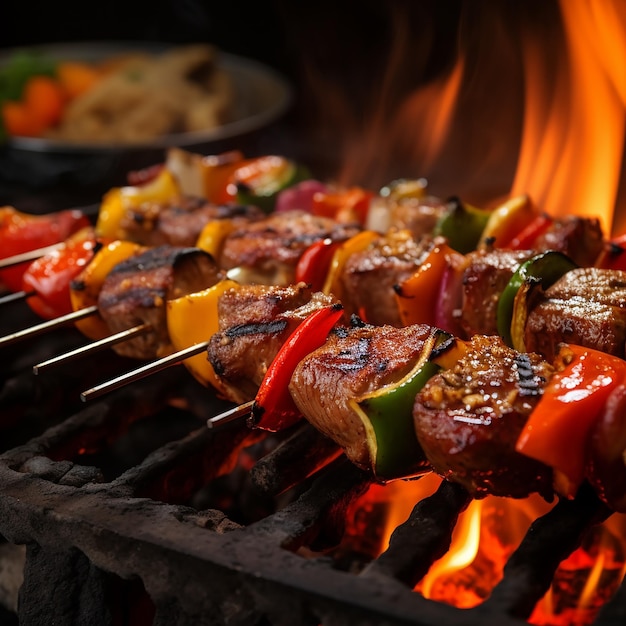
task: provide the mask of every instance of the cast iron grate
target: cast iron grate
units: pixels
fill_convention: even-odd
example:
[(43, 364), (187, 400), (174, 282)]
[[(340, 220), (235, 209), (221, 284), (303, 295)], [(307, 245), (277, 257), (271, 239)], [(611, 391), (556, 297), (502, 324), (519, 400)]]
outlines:
[[(102, 355), (89, 364), (34, 382), (29, 368), (20, 363), (28, 353), (30, 364), (44, 351), (59, 350), (53, 339), (16, 350), (4, 363), (5, 381), (0, 392), (5, 436), (0, 463), (0, 531), (8, 545), (25, 546), (24, 580), (19, 593), (18, 622), (26, 626), (53, 623), (63, 626), (83, 624), (228, 625), (413, 625), (524, 624), (551, 582), (558, 564), (578, 546), (587, 531), (610, 514), (591, 492), (582, 491), (575, 500), (558, 503), (548, 514), (536, 520), (507, 564), (503, 578), (485, 603), (467, 611), (425, 599), (411, 590), (436, 559), (447, 551), (457, 519), (471, 500), (460, 486), (444, 482), (434, 494), (417, 503), (408, 520), (394, 530), (388, 550), (357, 573), (339, 570), (322, 552), (340, 537), (348, 505), (369, 487), (369, 478), (338, 455), (337, 449), (307, 426), (298, 427), (278, 439), (253, 433), (241, 425), (211, 431), (204, 426), (205, 418), (222, 408), (194, 385), (182, 367), (169, 370), (86, 405), (74, 401), (90, 376), (128, 365)], [(626, 615), (626, 589), (623, 585), (597, 616), (596, 626), (622, 623)], [(304, 546), (319, 549), (314, 558), (305, 558), (297, 551)], [(72, 331), (58, 342), (72, 343)]]

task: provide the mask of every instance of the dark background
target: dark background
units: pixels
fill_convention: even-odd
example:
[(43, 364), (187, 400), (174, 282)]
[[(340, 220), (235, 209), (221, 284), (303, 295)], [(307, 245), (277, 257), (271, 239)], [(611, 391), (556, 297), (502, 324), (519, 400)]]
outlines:
[[(58, 0), (54, 2), (6, 3), (0, 25), (0, 45), (7, 48), (43, 43), (95, 41), (138, 41), (176, 43), (210, 42), (227, 52), (255, 59), (279, 71), (293, 86), (296, 97), (292, 109), (278, 127), (251, 148), (256, 152), (279, 152), (306, 162), (320, 178), (339, 176), (346, 164), (346, 145), (357, 142), (374, 122), (383, 125), (393, 118), (398, 107), (415, 90), (447, 71), (463, 50), (469, 68), (477, 68), (475, 74), (467, 71), (466, 100), (467, 119), (455, 129), (458, 137), (444, 156), (445, 175), (424, 171), (407, 146), (388, 149), (383, 169), (375, 153), (368, 162), (351, 168), (349, 183), (375, 187), (390, 178), (429, 175), (438, 192), (465, 194), (470, 184), (462, 178), (473, 157), (466, 152), (467, 145), (502, 143), (498, 122), (507, 123), (507, 151), (515, 156), (519, 129), (515, 124), (516, 108), (505, 111), (499, 105), (499, 92), (519, 89), (520, 62), (517, 55), (521, 33), (530, 33), (549, 42), (558, 40), (558, 6), (554, 0), (530, 0), (522, 3), (504, 0), (396, 0), (389, 2), (368, 0), (270, 1), (251, 3), (186, 0), (84, 2), (76, 0)], [(29, 172), (26, 195), (40, 197), (45, 184)], [(504, 185), (515, 162), (497, 155), (497, 166), (504, 171)], [(0, 171), (19, 178), (25, 171), (21, 164), (4, 167), (0, 158)], [(11, 196), (5, 178), (4, 199), (24, 201), (24, 184)], [(495, 58), (497, 62), (491, 75), (477, 69)], [(485, 173), (498, 192), (501, 173)], [(511, 80), (511, 88), (500, 79)]]

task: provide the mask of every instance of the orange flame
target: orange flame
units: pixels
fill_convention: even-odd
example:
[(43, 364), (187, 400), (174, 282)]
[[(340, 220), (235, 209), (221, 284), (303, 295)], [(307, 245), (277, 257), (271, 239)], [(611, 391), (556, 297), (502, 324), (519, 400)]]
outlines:
[[(495, 585), (502, 579), (505, 564), (524, 537), (533, 521), (550, 510), (551, 505), (535, 495), (522, 500), (490, 497), (472, 503), (460, 516), (453, 533), (450, 548), (442, 558), (435, 562), (415, 590), (430, 599), (463, 608), (472, 608), (487, 599)], [(563, 561), (556, 573), (551, 587), (535, 608), (528, 622), (537, 626), (584, 625), (592, 623), (599, 609), (616, 591), (626, 572), (626, 516), (614, 514), (608, 521), (588, 534), (582, 546)], [(431, 475), (415, 482), (398, 481), (384, 485), (373, 485), (348, 513), (349, 524), (340, 551), (367, 556), (367, 561), (381, 554), (388, 546), (391, 532), (407, 519), (414, 504), (433, 493), (441, 482), (441, 478)]]
[(560, 0), (566, 44), (561, 61), (553, 72), (548, 71), (542, 49), (530, 42), (525, 49), (526, 89), (525, 121), (518, 168), (511, 194), (529, 193), (540, 206), (553, 215), (577, 214), (582, 216), (601, 217), (604, 232), (611, 232), (621, 169), (626, 108), (626, 75), (622, 70), (621, 60), (626, 52), (626, 12), (614, 2), (591, 2)]

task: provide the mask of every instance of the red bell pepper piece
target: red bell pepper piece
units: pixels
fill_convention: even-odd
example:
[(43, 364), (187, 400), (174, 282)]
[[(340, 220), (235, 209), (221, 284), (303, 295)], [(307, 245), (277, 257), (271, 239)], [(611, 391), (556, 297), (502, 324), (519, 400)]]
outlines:
[(26, 292), (34, 291), (35, 295), (29, 297), (27, 301), (31, 309), (42, 318), (51, 319), (69, 313), (73, 310), (70, 297), (70, 282), (79, 275), (94, 256), (97, 243), (93, 228), (89, 227), (82, 230), (72, 236), (56, 250), (32, 262), (24, 274), (22, 282), (22, 290)]
[(531, 250), (538, 237), (548, 230), (549, 227), (554, 223), (554, 219), (550, 216), (546, 214), (540, 214), (516, 235), (511, 241), (507, 247), (514, 250)]
[(371, 191), (358, 187), (352, 187), (345, 190), (332, 192), (319, 192), (314, 194), (312, 204), (312, 214), (320, 216), (329, 217), (335, 219), (342, 218), (341, 221), (348, 221), (356, 219), (361, 224), (365, 224), (369, 210), (371, 201), (375, 194)]
[[(34, 215), (23, 213), (11, 207), (2, 207), (0, 211), (0, 258), (6, 258), (58, 243), (63, 241), (72, 234), (90, 225), (89, 219), (79, 210), (67, 210), (44, 215)], [(6, 285), (12, 292), (21, 291), (22, 275), (29, 265), (29, 261), (21, 264), (0, 270), (0, 281)]]
[(622, 270), (626, 270), (626, 234), (625, 234), (611, 240), (605, 244), (604, 250), (600, 254), (595, 264), (594, 265), (601, 269)]
[(341, 245), (339, 242), (334, 242), (330, 239), (323, 239), (313, 244), (307, 248), (301, 256), (296, 267), (295, 274), (295, 278), (296, 282), (304, 282), (310, 285), (314, 291), (320, 291), (324, 286), (335, 250)]
[(564, 496), (573, 497), (584, 477), (588, 455), (590, 434), (601, 415), (610, 394), (626, 380), (626, 362), (617, 357), (588, 348), (572, 345), (565, 345), (559, 354), (559, 359), (563, 359), (563, 368), (556, 372), (544, 390), (542, 397), (531, 414), (516, 444), (516, 451), (540, 461), (553, 468), (555, 489)]
[(328, 334), (344, 313), (341, 303), (316, 310), (303, 321), (299, 325), (289, 337), (269, 366), (255, 398), (248, 423), (250, 427), (271, 431), (281, 430), (296, 423), (302, 416), (295, 404), (288, 389), (289, 383), (297, 365), (304, 357), (324, 343)]

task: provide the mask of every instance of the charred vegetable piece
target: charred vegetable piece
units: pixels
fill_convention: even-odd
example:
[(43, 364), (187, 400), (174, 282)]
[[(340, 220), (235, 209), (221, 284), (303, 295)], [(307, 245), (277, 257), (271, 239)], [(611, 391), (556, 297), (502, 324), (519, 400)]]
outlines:
[(126, 212), (130, 209), (138, 206), (145, 202), (165, 202), (174, 200), (180, 193), (179, 185), (171, 172), (164, 168), (159, 171), (156, 177), (141, 185), (118, 187), (111, 189), (104, 195), (96, 225), (96, 231), (99, 236), (115, 239), (123, 239), (127, 236), (121, 225)]
[(505, 202), (493, 209), (482, 233), (480, 247), (508, 248), (512, 240), (536, 218), (537, 212), (528, 195), (521, 195), (509, 199)]
[(323, 289), (324, 293), (331, 294), (340, 299), (342, 298), (341, 277), (344, 267), (349, 256), (353, 254), (364, 250), (376, 239), (380, 237), (378, 233), (366, 230), (355, 235), (344, 242), (335, 250), (326, 278)]
[(310, 174), (307, 169), (291, 160), (281, 156), (269, 155), (246, 161), (231, 174), (226, 189), (226, 196), (223, 200), (255, 205), (267, 213), (274, 210), (278, 194), (285, 189), (310, 178)]
[(554, 222), (554, 218), (546, 214), (541, 214), (536, 217), (515, 236), (510, 242), (507, 247), (513, 250), (532, 250), (537, 239), (551, 227)]
[(554, 469), (554, 487), (557, 492), (568, 497), (574, 496), (584, 477), (588, 454), (590, 436), (612, 392), (626, 381), (626, 362), (613, 356), (595, 350), (574, 345), (564, 345), (558, 356), (557, 370), (543, 391), (543, 395), (529, 417), (517, 441), (516, 451), (541, 462)]
[(448, 335), (435, 330), (432, 335), (425, 343), (422, 353), (414, 366), (408, 374), (396, 383), (386, 385), (371, 393), (350, 401), (352, 408), (360, 418), (364, 425), (373, 473), (378, 479), (386, 480), (405, 478), (425, 472), (424, 455), (417, 440), (413, 423), (412, 411), (416, 395), (426, 382), (440, 370), (439, 366), (429, 360), (432, 351), (436, 346), (449, 339)]
[[(167, 322), (168, 332), (173, 346), (176, 351), (207, 341), (218, 329), (219, 324), (218, 313), (218, 299), (226, 290), (238, 287), (235, 281), (224, 279), (207, 289), (185, 295), (167, 302)], [(220, 392), (223, 386), (207, 357), (206, 352), (186, 359), (184, 363), (194, 377), (202, 384), (206, 386), (211, 385)]]
[(350, 187), (350, 188), (334, 191), (319, 192), (315, 194), (312, 199), (312, 210), (313, 214), (332, 218), (342, 222), (357, 222), (363, 225), (366, 223), (370, 207), (371, 201), (375, 194), (371, 191), (360, 187)]
[(32, 310), (44, 319), (50, 319), (70, 313), (72, 309), (70, 294), (70, 282), (79, 275), (95, 255), (98, 245), (94, 232), (90, 226), (71, 236), (56, 250), (33, 261), (24, 274), (21, 288), (26, 292), (34, 291), (35, 295), (31, 296), (27, 301)]
[(296, 267), (295, 276), (296, 282), (304, 282), (311, 286), (314, 291), (322, 290), (328, 273), (333, 256), (340, 244), (329, 239), (323, 239), (309, 246), (303, 253)]
[[(9, 206), (0, 207), (0, 258), (6, 258), (40, 248), (62, 242), (72, 234), (90, 225), (89, 219), (79, 210), (68, 210), (42, 215), (33, 215), (21, 212)], [(26, 262), (21, 264), (0, 270), (0, 282), (4, 283), (9, 289), (16, 292), (22, 288), (22, 276), (30, 264)]]
[(425, 324), (436, 325), (439, 317), (437, 310), (442, 282), (448, 267), (447, 259), (449, 255), (454, 254), (454, 250), (444, 241), (438, 241), (434, 246), (424, 261), (413, 275), (397, 287), (395, 296), (401, 320), (404, 325), (408, 325), (421, 323)]
[(271, 431), (281, 430), (297, 422), (303, 416), (295, 404), (288, 388), (291, 377), (298, 363), (308, 354), (324, 343), (328, 334), (343, 315), (342, 305), (333, 305), (315, 311), (304, 320), (289, 337), (270, 365), (262, 382), (253, 404), (249, 426)]
[(466, 254), (476, 249), (480, 241), (484, 230), (491, 216), (491, 211), (483, 210), (462, 202), (459, 198), (454, 197), (447, 202), (447, 210), (437, 223), (434, 234), (445, 237), (451, 247), (458, 252)]
[[(76, 278), (70, 282), (69, 292), (72, 309), (76, 311), (97, 305), (101, 288), (109, 272), (119, 263), (145, 250), (143, 246), (130, 242), (117, 240), (102, 246), (91, 261)], [(87, 337), (94, 340), (99, 340), (111, 333), (108, 326), (100, 316), (96, 315), (76, 322), (77, 328)]]
[(578, 267), (570, 258), (560, 252), (548, 251), (535, 256), (523, 263), (513, 275), (501, 295), (498, 303), (497, 316), (498, 333), (503, 339), (507, 345), (512, 346), (511, 328), (515, 299), (521, 286), (526, 280), (541, 279), (542, 288), (546, 289), (566, 273)]

